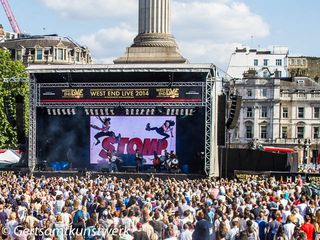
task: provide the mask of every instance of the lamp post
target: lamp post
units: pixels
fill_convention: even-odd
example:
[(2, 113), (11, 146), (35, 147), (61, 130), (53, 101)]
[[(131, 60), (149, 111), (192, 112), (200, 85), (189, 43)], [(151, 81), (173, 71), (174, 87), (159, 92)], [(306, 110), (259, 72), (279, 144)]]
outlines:
[(308, 163), (308, 159), (309, 153), (308, 155), (310, 144), (311, 144), (311, 140), (309, 139), (305, 139), (305, 140), (302, 146), (303, 148), (303, 164), (307, 164)]

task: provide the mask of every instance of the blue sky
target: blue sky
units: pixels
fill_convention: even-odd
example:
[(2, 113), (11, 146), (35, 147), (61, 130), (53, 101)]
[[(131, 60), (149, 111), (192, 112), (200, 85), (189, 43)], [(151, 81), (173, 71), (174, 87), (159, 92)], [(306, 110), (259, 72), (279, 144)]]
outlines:
[[(291, 55), (297, 55), (320, 56), (320, 50), (318, 46), (319, 33), (317, 13), (320, 8), (320, 1), (312, 0), (299, 1), (295, 0), (173, 0), (172, 19), (172, 32), (175, 36), (183, 55), (193, 63), (214, 63), (222, 69), (226, 69), (233, 49), (237, 46), (248, 45), (256, 48), (260, 46), (264, 48), (274, 45), (288, 46)], [(8, 0), (22, 31), (31, 34), (47, 34), (56, 33), (62, 36), (68, 36), (90, 48), (92, 56), (96, 63), (110, 63), (125, 51), (125, 47), (130, 45), (137, 32), (137, 22), (138, 0)], [(0, 16), (0, 22), (6, 29), (12, 30), (2, 8)]]

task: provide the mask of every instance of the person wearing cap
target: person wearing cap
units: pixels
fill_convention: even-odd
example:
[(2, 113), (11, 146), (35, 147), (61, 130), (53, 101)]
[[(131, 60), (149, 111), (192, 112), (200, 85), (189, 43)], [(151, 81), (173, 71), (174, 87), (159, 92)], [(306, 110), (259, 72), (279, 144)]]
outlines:
[(137, 228), (137, 229), (133, 234), (133, 240), (149, 240), (149, 238), (146, 232), (142, 230), (142, 228), (143, 224), (140, 222), (138, 222), (136, 226)]

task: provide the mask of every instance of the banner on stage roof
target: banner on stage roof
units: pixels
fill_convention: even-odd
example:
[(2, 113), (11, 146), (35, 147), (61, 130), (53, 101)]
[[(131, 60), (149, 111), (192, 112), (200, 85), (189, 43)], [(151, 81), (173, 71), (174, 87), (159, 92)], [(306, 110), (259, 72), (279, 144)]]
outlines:
[(151, 164), (155, 154), (159, 156), (164, 154), (165, 151), (171, 151), (176, 152), (176, 116), (120, 116), (99, 116), (101, 117), (92, 116), (90, 119), (90, 164), (100, 164), (107, 163), (110, 159), (110, 153), (115, 152), (116, 156), (128, 155), (132, 155), (133, 159), (137, 149), (138, 149), (144, 160), (144, 164)]
[(201, 102), (203, 99), (203, 86), (186, 86), (180, 87), (148, 87), (144, 88), (134, 87), (123, 88), (119, 87), (115, 88), (93, 88), (89, 87), (69, 88), (58, 87), (56, 88), (47, 88), (45, 87), (40, 89), (40, 100), (44, 102), (75, 101), (111, 101), (129, 101), (145, 100), (162, 101), (164, 100), (168, 102), (182, 101), (186, 101)]

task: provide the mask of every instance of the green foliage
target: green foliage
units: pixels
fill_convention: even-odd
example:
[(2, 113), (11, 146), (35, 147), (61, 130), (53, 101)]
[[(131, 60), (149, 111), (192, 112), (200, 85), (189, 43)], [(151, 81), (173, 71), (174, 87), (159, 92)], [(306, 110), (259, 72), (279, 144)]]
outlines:
[(4, 108), (3, 97), (5, 96), (9, 96), (11, 101), (13, 111), (15, 114), (15, 97), (19, 94), (24, 95), (25, 103), (25, 120), (26, 132), (27, 130), (28, 122), (29, 100), (29, 84), (25, 83), (6, 82), (5, 79), (12, 78), (25, 78), (29, 75), (26, 73), (24, 65), (19, 61), (12, 61), (10, 53), (4, 49), (0, 49), (0, 148), (5, 149), (12, 148), (16, 148), (17, 138), (16, 133), (16, 129), (12, 128), (7, 119)]

